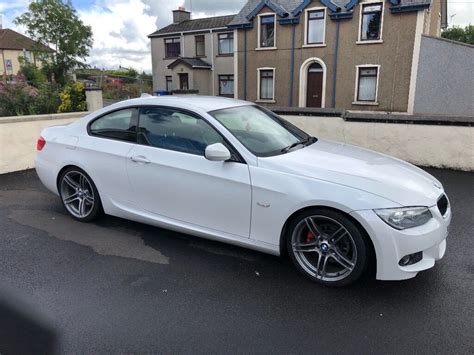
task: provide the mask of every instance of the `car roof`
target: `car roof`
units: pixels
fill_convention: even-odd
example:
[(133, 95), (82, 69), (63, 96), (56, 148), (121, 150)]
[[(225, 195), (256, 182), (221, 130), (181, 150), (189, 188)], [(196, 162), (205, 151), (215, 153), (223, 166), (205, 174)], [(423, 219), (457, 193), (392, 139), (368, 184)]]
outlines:
[(151, 96), (128, 100), (120, 102), (120, 106), (131, 105), (164, 105), (179, 108), (198, 108), (207, 112), (233, 107), (247, 105), (251, 105), (254, 104), (246, 101), (222, 97), (193, 95), (170, 95), (168, 96)]

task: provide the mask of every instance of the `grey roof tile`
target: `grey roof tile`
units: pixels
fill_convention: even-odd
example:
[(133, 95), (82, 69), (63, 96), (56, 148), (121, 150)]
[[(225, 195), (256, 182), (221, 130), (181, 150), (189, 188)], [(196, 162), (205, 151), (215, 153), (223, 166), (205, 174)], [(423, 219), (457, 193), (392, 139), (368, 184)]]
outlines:
[(197, 69), (195, 68), (207, 69), (211, 69), (212, 65), (199, 58), (186, 57), (182, 57), (177, 59), (168, 65), (168, 68), (171, 69), (175, 67), (177, 65), (181, 63), (187, 65), (192, 68)]
[(233, 19), (235, 15), (228, 15), (226, 16), (222, 16), (205, 18), (197, 19), (186, 20), (179, 23), (169, 25), (160, 29), (149, 35), (149, 37), (164, 35), (170, 33), (191, 31), (195, 31), (225, 27)]
[(52, 49), (37, 42), (17, 32), (10, 29), (0, 29), (0, 49), (21, 50), (25, 49), (28, 50), (38, 50), (46, 52), (54, 52)]

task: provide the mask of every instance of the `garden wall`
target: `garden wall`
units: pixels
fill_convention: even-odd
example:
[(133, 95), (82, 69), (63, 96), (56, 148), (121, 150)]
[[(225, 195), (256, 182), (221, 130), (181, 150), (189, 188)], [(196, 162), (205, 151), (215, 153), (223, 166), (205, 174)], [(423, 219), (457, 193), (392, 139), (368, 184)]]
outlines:
[[(474, 119), (470, 117), (451, 118), (431, 116), (387, 115), (380, 114), (354, 113), (334, 110), (292, 109), (279, 109), (275, 111), (296, 125), (317, 137), (361, 146), (401, 158), (417, 165), (470, 171), (474, 171)], [(35, 145), (42, 129), (48, 126), (66, 124), (84, 116), (88, 112), (34, 116), (0, 117), (0, 174), (34, 168)]]

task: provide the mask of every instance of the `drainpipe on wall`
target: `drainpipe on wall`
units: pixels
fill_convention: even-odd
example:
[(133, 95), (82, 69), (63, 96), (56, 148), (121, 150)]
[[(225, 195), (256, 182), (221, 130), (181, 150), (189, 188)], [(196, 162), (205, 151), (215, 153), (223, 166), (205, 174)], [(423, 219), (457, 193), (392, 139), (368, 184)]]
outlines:
[(333, 81), (332, 94), (331, 107), (334, 108), (336, 107), (336, 89), (337, 75), (338, 55), (339, 39), (340, 25), (340, 21), (339, 19), (336, 23), (336, 36), (334, 52), (333, 71)]
[(212, 96), (215, 96), (215, 77), (214, 58), (214, 36), (212, 28), (210, 31), (211, 41), (211, 59), (212, 57), (211, 67), (212, 87)]
[(244, 100), (247, 100), (247, 31), (248, 30), (244, 29), (244, 94)]
[(3, 73), (4, 77), (7, 73), (5, 59), (4, 55), (4, 51), (3, 49), (1, 50), (2, 54), (2, 60), (4, 71), (4, 75)]
[(448, 16), (447, 11), (448, 13), (447, 6), (447, 1), (449, 0), (441, 0), (441, 29), (444, 30), (448, 27)]
[(292, 36), (291, 55), (290, 72), (290, 76), (289, 95), (288, 106), (291, 107), (293, 106), (293, 95), (294, 75), (295, 55), (295, 31), (296, 25), (292, 23)]

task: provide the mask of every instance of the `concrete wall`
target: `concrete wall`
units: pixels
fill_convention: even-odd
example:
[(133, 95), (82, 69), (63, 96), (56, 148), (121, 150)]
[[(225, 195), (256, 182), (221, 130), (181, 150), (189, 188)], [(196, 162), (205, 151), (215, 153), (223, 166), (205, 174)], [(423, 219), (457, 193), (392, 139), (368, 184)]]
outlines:
[[(355, 5), (353, 18), (340, 22), (339, 47), (336, 84), (335, 107), (356, 110), (372, 110), (398, 112), (407, 112), (411, 69), (417, 18), (417, 12), (413, 12), (394, 14), (390, 13), (390, 2), (384, 1), (382, 41), (375, 43), (358, 43), (360, 11), (361, 4)], [(276, 50), (257, 50), (258, 32), (257, 18), (254, 18), (254, 28), (247, 30), (247, 48), (244, 48), (244, 31), (239, 29), (238, 42), (239, 98), (243, 98), (244, 68), (244, 56), (243, 51), (247, 50), (247, 99), (253, 101), (257, 100), (257, 67), (276, 67), (275, 79), (276, 89), (275, 103), (268, 106), (289, 106), (289, 99), (291, 70), (290, 66), (291, 58), (292, 26), (276, 24)], [(329, 18), (330, 11), (327, 11), (325, 45), (314, 47), (304, 47), (305, 15), (304, 11), (300, 17), (300, 22), (295, 29), (295, 62), (292, 101), (294, 107), (299, 105), (300, 68), (307, 58), (319, 58), (327, 68), (326, 81), (325, 107), (331, 107), (332, 100), (335, 46), (337, 23)], [(365, 64), (380, 65), (380, 72), (377, 105), (368, 105), (354, 104), (356, 73), (356, 66)], [(323, 6), (319, 0), (313, 0), (307, 8)], [(273, 12), (270, 8), (264, 7), (259, 13)]]
[(56, 125), (63, 125), (68, 124), (81, 117), (89, 113), (87, 112), (82, 112), (78, 113), (74, 113), (43, 115), (20, 116), (12, 117), (0, 117), (0, 140), (2, 148), (0, 150), (0, 174), (10, 172), (28, 169), (34, 167), (34, 161), (36, 154), (36, 143), (42, 130), (46, 127)]
[[(357, 122), (346, 121), (339, 117), (328, 117), (285, 115), (283, 117), (314, 136), (357, 145), (398, 157), (418, 165), (474, 171), (474, 126), (448, 126), (436, 124), (409, 124), (391, 123)], [(80, 113), (11, 117), (0, 118), (0, 141), (2, 145), (0, 152), (0, 174), (34, 167), (35, 149), (36, 142), (42, 129), (48, 126), (55, 125), (68, 124), (88, 113)]]
[(455, 115), (474, 115), (474, 46), (437, 38), (422, 36), (415, 98), (414, 113), (426, 113), (435, 112), (440, 114)]

